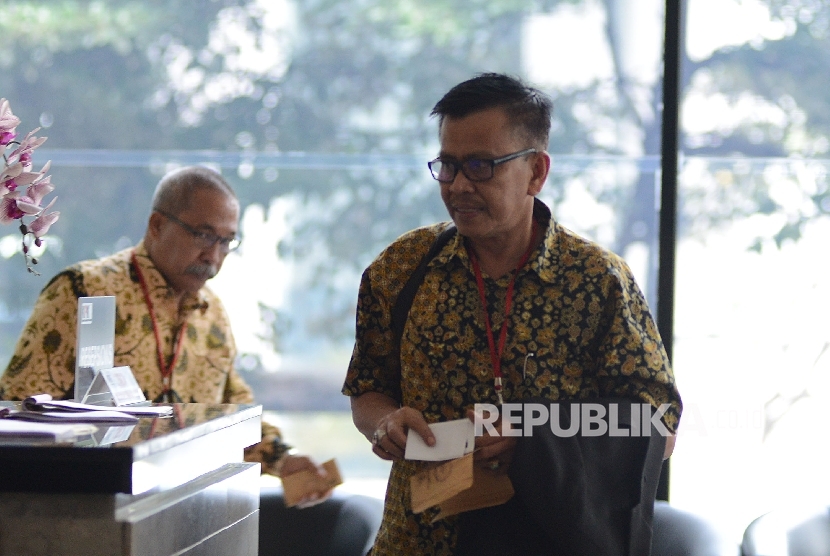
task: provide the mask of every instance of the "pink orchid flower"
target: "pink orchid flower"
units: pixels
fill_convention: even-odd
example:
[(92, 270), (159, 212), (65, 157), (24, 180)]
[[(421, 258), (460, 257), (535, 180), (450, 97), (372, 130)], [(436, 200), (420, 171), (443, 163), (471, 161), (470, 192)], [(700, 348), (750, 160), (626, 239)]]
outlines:
[(47, 137), (37, 137), (33, 135), (41, 128), (36, 128), (27, 134), (17, 147), (8, 157), (9, 161), (21, 162), (27, 171), (31, 166), (32, 152), (46, 141)]
[(39, 238), (47, 232), (51, 225), (59, 219), (60, 212), (47, 213), (57, 200), (56, 196), (46, 207), (42, 207), (30, 198), (19, 194), (19, 192), (15, 192), (7, 195), (0, 202), (0, 223), (7, 224), (24, 216), (38, 215), (28, 226), (29, 231)]
[(4, 195), (0, 201), (0, 224), (8, 224), (18, 219), (22, 218), (25, 214), (17, 205), (19, 194), (17, 191)]
[(60, 212), (58, 211), (52, 212), (47, 214), (46, 212), (50, 209), (57, 199), (56, 196), (29, 225), (29, 229), (35, 236), (38, 239), (47, 233), (52, 224), (59, 219)]
[[(47, 162), (39, 172), (32, 170), (32, 152), (46, 141), (46, 137), (37, 137), (38, 128), (30, 132), (20, 141), (16, 141), (16, 128), (21, 122), (11, 111), (9, 103), (4, 97), (0, 102), (0, 157), (4, 161), (0, 173), (0, 224), (9, 224), (16, 220), (20, 221), (20, 230), (22, 234), (22, 249), (28, 272), (38, 274), (33, 267), (38, 261), (30, 254), (30, 245), (42, 246), (41, 238), (59, 218), (59, 212), (48, 212), (55, 202), (56, 197), (45, 207), (41, 207), (44, 197), (53, 191), (54, 187), (51, 183), (51, 176), (47, 175), (51, 162)], [(27, 225), (23, 217), (33, 218)], [(14, 148), (8, 155), (7, 150)], [(35, 239), (30, 243), (31, 235)]]
[[(54, 198), (46, 208), (40, 206), (42, 199), (49, 193), (54, 190), (54, 186), (50, 182), (51, 176), (45, 176), (41, 173), (37, 173), (37, 178), (32, 184), (27, 187), (25, 194), (20, 194), (18, 191), (8, 196), (16, 199), (16, 204), (18, 209), (27, 215), (40, 215), (46, 210), (54, 204)], [(48, 171), (49, 162), (43, 169)]]
[(54, 187), (51, 183), (51, 175), (44, 176), (45, 172), (49, 170), (50, 162), (44, 166), (44, 167), (39, 174), (40, 177), (27, 187), (25, 196), (32, 199), (33, 203), (39, 205), (44, 197), (54, 190)]
[(34, 183), (40, 179), (50, 167), (52, 161), (49, 161), (40, 172), (36, 172), (26, 171), (21, 172), (16, 176), (13, 179), (17, 186), (27, 186)]
[(0, 145), (4, 146), (13, 140), (16, 135), (15, 132), (16, 127), (20, 124), (20, 119), (15, 116), (11, 111), (9, 103), (4, 97), (0, 101)]
[(15, 191), (20, 186), (29, 186), (41, 180), (43, 176), (49, 169), (51, 165), (51, 160), (44, 165), (40, 172), (35, 172), (25, 171), (25, 166), (19, 162), (11, 166), (0, 175), (0, 188), (4, 187), (9, 191)]
[(13, 180), (23, 172), (23, 165), (19, 162), (6, 167), (0, 174), (0, 195), (4, 195), (9, 192), (17, 189), (17, 183)]

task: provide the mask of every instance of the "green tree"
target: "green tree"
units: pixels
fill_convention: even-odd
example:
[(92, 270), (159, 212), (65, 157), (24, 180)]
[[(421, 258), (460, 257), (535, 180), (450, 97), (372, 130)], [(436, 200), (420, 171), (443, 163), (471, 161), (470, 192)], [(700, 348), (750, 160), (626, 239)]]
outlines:
[[(245, 205), (290, 196), (301, 206), (294, 233), (279, 246), (283, 255), (309, 260), (314, 269), (297, 297), (313, 292), (319, 307), (304, 323), (318, 334), (339, 338), (348, 337), (354, 295), (332, 276), (358, 273), (382, 247), (402, 231), (446, 216), (422, 162), (436, 151), (435, 122), (426, 117), (434, 103), (449, 87), (479, 71), (519, 72), (522, 64), (521, 34), (527, 15), (549, 12), (570, 1), (544, 0), (522, 4), (507, 0), (319, 0), (260, 2), (254, 0), (174, 1), (128, 1), (46, 0), (0, 4), (0, 95), (9, 99), (26, 127), (40, 123), (56, 158), (65, 148), (94, 157), (87, 166), (56, 162), (53, 172), (62, 218), (52, 229), (63, 249), (49, 249), (39, 265), (46, 276), (69, 263), (115, 250), (141, 237), (152, 187), (167, 164), (181, 160), (179, 152), (205, 151), (211, 161), (233, 154), (238, 168), (226, 170)], [(749, 95), (760, 105), (777, 107), (784, 116), (777, 120), (752, 119), (687, 136), (683, 149), (687, 155), (728, 156), (815, 156), (827, 152), (829, 112), (819, 85), (828, 54), (826, 31), (830, 10), (825, 2), (768, 0), (771, 11), (789, 29), (782, 38), (717, 51), (707, 59), (683, 64), (690, 94), (722, 95), (734, 102)], [(626, 44), (637, 31), (619, 24), (628, 3), (605, 0), (606, 38), (613, 54), (614, 77), (569, 90), (551, 90), (557, 107), (550, 149), (555, 156), (583, 153), (657, 157), (660, 137), (660, 79), (637, 79), (625, 69)], [(745, 214), (786, 211), (767, 178), (729, 163), (709, 162), (704, 186), (689, 191), (681, 218), (684, 234)], [(632, 179), (594, 186), (596, 198), (619, 214), (614, 249), (623, 254), (630, 245), (655, 235), (654, 168), (642, 163)], [(9, 261), (3, 265), (4, 339), (0, 349), (9, 349), (43, 281), (34, 281)], [(817, 186), (804, 207), (789, 217), (777, 236), (757, 244), (797, 237), (803, 223), (830, 210), (824, 175), (816, 170)], [(612, 144), (597, 140), (596, 131), (609, 123), (629, 131)], [(547, 188), (559, 199), (570, 176), (554, 174)], [(285, 162), (290, 152), (306, 153), (298, 165)]]

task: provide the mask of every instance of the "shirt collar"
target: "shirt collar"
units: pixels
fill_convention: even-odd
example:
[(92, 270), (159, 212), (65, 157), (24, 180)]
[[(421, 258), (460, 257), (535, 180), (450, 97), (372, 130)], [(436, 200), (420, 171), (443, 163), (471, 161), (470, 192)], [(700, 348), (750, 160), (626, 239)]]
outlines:
[[(157, 307), (172, 304), (176, 298), (175, 293), (151, 259), (142, 240), (135, 247), (135, 258), (146, 282), (152, 299), (153, 305)], [(203, 315), (210, 305), (203, 289), (196, 293), (186, 293), (181, 306), (181, 317), (186, 316), (197, 310)]]
[(540, 245), (536, 250), (536, 256), (530, 263), (531, 267), (539, 276), (543, 280), (549, 282), (554, 282), (556, 278), (555, 268), (558, 266), (559, 250), (559, 237), (560, 227), (552, 217), (551, 211), (548, 206), (538, 199), (534, 197), (534, 218), (544, 231), (544, 239)]
[[(555, 264), (558, 260), (558, 233), (561, 227), (552, 219), (552, 214), (548, 206), (537, 198), (534, 198), (533, 217), (539, 225), (540, 229), (544, 230), (544, 240), (534, 251), (529, 262), (530, 269), (538, 274), (541, 279), (550, 282), (555, 281)], [(433, 260), (429, 265), (443, 265), (456, 256), (465, 264), (469, 264), (469, 258), (462, 237), (457, 233)]]

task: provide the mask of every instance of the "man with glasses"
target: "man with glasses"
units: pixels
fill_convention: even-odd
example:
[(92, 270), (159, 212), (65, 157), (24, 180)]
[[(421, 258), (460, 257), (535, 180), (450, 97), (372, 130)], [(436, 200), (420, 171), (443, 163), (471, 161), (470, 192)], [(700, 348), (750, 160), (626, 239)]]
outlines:
[[(506, 538), (505, 523), (495, 523), (490, 529), (474, 518), (454, 516), (435, 520), (435, 508), (416, 514), (411, 509), (410, 478), (429, 463), (403, 459), (410, 430), (431, 446), (436, 442), (428, 424), (470, 417), (474, 404), (499, 404), (533, 398), (555, 401), (617, 396), (653, 405), (670, 404), (662, 419), (673, 434), (681, 412), (680, 400), (660, 337), (630, 270), (620, 258), (571, 232), (552, 219), (550, 209), (536, 198), (547, 179), (551, 158), (546, 152), (553, 104), (544, 94), (507, 75), (483, 74), (453, 87), (435, 106), (431, 114), (438, 116), (440, 147), (439, 156), (428, 164), (452, 221), (409, 231), (385, 249), (364, 272), (358, 296), (356, 342), (342, 392), (351, 397), (354, 424), (371, 442), (376, 456), (393, 462), (387, 490), (385, 516), (371, 555), (455, 554), (466, 527)], [(514, 436), (477, 436), (475, 458), (479, 466), (502, 471), (510, 464), (517, 444)], [(412, 275), (422, 276), (409, 308), (401, 315), (398, 299)], [(551, 553), (549, 549), (511, 545), (511, 554)], [(674, 437), (669, 438), (664, 456), (670, 455)], [(506, 553), (491, 545), (483, 553)]]
[[(144, 238), (137, 245), (101, 259), (82, 261), (54, 276), (39, 297), (0, 382), (0, 399), (19, 400), (36, 393), (47, 393), (58, 399), (70, 399), (74, 393), (74, 377), (77, 298), (85, 296), (116, 296), (115, 366), (129, 366), (148, 399), (158, 402), (253, 403), (252, 391), (234, 368), (236, 349), (228, 317), (218, 297), (204, 284), (220, 270), (227, 255), (239, 246), (238, 229), (240, 205), (230, 185), (216, 171), (193, 165), (166, 174), (157, 185)], [(246, 460), (262, 462), (264, 471), (279, 475), (316, 467), (308, 457), (289, 455), (277, 428), (264, 423), (262, 442), (246, 450)]]

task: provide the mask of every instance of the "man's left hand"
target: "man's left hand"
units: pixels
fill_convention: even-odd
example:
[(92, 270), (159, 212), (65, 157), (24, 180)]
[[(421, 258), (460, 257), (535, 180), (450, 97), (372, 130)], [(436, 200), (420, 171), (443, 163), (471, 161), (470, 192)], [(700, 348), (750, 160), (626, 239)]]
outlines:
[[(264, 471), (282, 478), (301, 471), (309, 471), (316, 474), (321, 480), (320, 482), (324, 483), (327, 477), (326, 471), (307, 456), (287, 454), (282, 458), (266, 469)], [(296, 506), (300, 508), (304, 508), (316, 505), (326, 500), (331, 496), (333, 489), (329, 489), (322, 491), (309, 492)]]
[[(499, 435), (491, 435), (485, 431), (484, 435), (476, 437), (474, 459), (480, 466), (495, 470), (508, 465), (512, 460), (513, 454), (516, 444), (516, 437), (500, 435), (503, 429), (503, 423), (499, 423), (495, 428)], [(474, 410), (470, 409), (467, 413), (467, 417), (475, 423), (476, 415)]]

